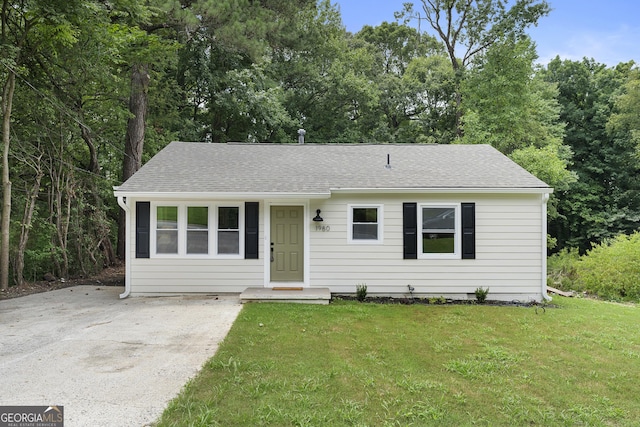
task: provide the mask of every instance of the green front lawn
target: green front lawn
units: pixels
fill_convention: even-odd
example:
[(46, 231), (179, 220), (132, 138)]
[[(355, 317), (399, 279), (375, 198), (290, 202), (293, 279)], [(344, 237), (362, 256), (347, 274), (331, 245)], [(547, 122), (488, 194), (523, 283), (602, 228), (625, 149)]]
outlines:
[(340, 301), (327, 306), (284, 304), (246, 304), (217, 353), (166, 410), (158, 424), (162, 426), (350, 426), (496, 425), (637, 426), (640, 419), (640, 307), (556, 296), (553, 301), (558, 307), (536, 312), (533, 308), (472, 305), (386, 305)]

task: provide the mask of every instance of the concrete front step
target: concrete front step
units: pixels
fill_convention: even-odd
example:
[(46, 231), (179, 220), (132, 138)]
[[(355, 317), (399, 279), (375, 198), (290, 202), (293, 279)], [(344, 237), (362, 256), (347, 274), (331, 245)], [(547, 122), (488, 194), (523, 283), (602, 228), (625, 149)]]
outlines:
[(329, 304), (331, 297), (331, 293), (329, 288), (289, 288), (285, 287), (269, 288), (261, 288), (256, 287), (252, 288), (248, 288), (240, 294), (240, 300), (242, 303), (251, 302), (283, 302), (313, 304)]

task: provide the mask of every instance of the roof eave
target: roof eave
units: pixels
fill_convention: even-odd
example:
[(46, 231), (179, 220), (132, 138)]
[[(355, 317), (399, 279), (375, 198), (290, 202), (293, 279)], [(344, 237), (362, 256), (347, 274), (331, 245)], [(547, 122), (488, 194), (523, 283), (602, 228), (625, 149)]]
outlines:
[(329, 199), (332, 193), (355, 194), (395, 194), (399, 193), (412, 194), (424, 193), (441, 194), (518, 194), (549, 194), (553, 192), (553, 188), (549, 187), (424, 187), (422, 188), (331, 188), (329, 192), (306, 193), (290, 192), (183, 192), (123, 191), (118, 188), (114, 188), (114, 196), (119, 197), (128, 197), (140, 199), (185, 200), (205, 200), (210, 199), (223, 200), (256, 199)]
[(305, 193), (283, 192), (159, 192), (147, 191), (143, 192), (135, 191), (122, 191), (118, 189), (114, 191), (114, 196), (119, 197), (127, 197), (139, 199), (185, 200), (207, 200), (211, 199), (222, 200), (255, 199), (328, 199), (332, 193)]
[(503, 193), (532, 194), (548, 194), (553, 193), (553, 188), (549, 187), (425, 187), (421, 188), (331, 188), (331, 193), (379, 193), (383, 194), (388, 193), (407, 193), (411, 194), (418, 193), (467, 193), (492, 193), (490, 194)]

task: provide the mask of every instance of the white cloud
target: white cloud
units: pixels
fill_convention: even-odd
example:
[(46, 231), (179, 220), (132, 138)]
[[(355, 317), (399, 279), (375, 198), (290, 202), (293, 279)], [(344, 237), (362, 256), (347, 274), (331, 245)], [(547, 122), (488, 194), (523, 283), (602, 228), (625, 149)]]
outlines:
[(560, 32), (539, 37), (538, 44), (539, 63), (546, 64), (558, 55), (563, 59), (579, 61), (585, 57), (592, 58), (597, 62), (612, 66), (632, 60), (640, 63), (640, 46), (636, 41), (640, 39), (640, 28), (623, 25), (611, 31), (593, 30), (582, 30), (574, 32), (567, 31), (563, 36)]

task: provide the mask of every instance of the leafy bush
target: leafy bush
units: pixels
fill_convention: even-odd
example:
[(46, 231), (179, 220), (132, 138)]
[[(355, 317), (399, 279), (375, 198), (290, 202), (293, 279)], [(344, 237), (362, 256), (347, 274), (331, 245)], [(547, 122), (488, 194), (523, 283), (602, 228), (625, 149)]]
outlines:
[(576, 248), (565, 248), (548, 258), (548, 283), (549, 285), (565, 291), (576, 290), (575, 285), (577, 277), (577, 266), (580, 260), (579, 250)]
[(356, 287), (356, 294), (357, 300), (361, 302), (365, 300), (367, 295), (367, 288), (366, 284), (358, 284)]
[(429, 304), (446, 304), (447, 300), (442, 296), (438, 297), (432, 297), (428, 299)]
[(620, 235), (609, 241), (593, 247), (577, 264), (577, 278), (576, 282), (580, 288), (593, 293), (603, 298), (615, 300), (640, 300), (640, 233), (637, 232), (631, 235)]
[(489, 292), (489, 288), (488, 287), (485, 289), (481, 287), (477, 287), (475, 291), (475, 295), (478, 303), (484, 303), (486, 299)]

